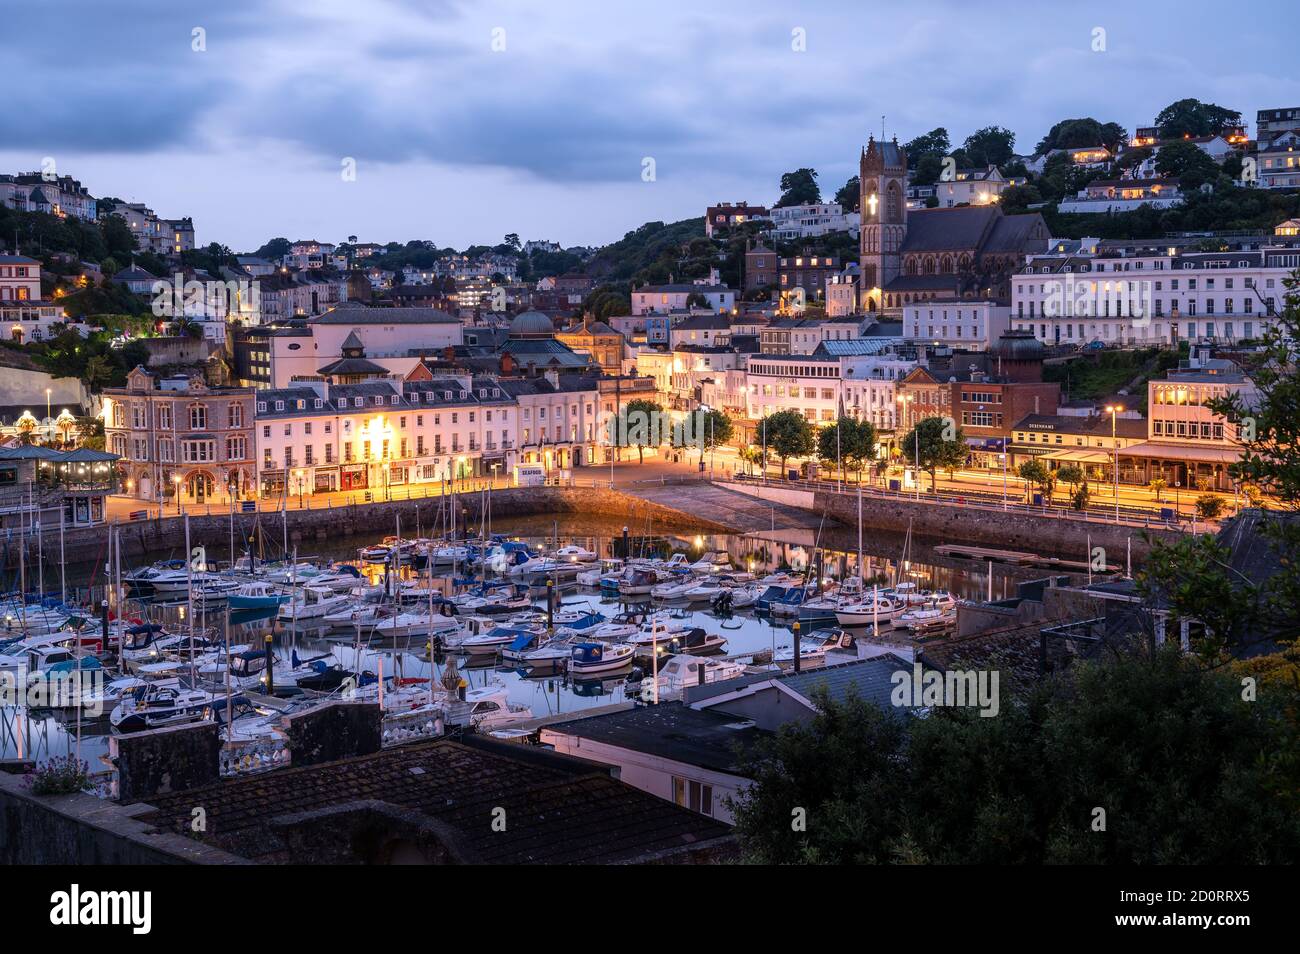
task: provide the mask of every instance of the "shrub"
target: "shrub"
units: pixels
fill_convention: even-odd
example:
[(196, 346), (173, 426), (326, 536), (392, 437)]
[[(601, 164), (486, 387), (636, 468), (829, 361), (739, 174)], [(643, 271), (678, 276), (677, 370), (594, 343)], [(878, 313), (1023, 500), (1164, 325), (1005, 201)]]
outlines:
[(70, 755), (50, 759), (42, 763), (26, 776), (26, 780), (32, 794), (40, 796), (48, 795), (71, 794), (81, 791), (89, 785), (88, 764)]

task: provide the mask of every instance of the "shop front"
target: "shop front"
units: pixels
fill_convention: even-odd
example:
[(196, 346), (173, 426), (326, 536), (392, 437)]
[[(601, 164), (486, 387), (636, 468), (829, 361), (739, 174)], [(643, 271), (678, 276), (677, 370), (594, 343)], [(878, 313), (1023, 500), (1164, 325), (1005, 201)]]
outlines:
[(326, 493), (335, 491), (339, 489), (339, 467), (319, 467), (314, 469), (312, 488), (313, 493)]
[(367, 466), (363, 464), (345, 464), (340, 466), (340, 489), (346, 491), (362, 489), (367, 489), (369, 485)]
[(285, 493), (286, 485), (286, 472), (282, 470), (267, 470), (260, 473), (260, 492), (263, 497), (274, 497), (281, 496)]

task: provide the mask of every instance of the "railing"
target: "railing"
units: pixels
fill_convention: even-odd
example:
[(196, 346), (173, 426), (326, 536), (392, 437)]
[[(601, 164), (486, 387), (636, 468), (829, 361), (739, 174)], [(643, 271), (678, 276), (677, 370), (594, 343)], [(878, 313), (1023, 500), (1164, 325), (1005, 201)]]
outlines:
[(385, 716), (382, 723), (381, 736), (382, 745), (386, 747), (398, 745), (413, 741), (439, 737), (444, 733), (441, 716), (429, 710), (422, 710)]
[(266, 738), (227, 743), (222, 747), (219, 757), (219, 772), (222, 777), (229, 777), (252, 774), (282, 767), (287, 767), (291, 761), (291, 753), (284, 736), (273, 736)]

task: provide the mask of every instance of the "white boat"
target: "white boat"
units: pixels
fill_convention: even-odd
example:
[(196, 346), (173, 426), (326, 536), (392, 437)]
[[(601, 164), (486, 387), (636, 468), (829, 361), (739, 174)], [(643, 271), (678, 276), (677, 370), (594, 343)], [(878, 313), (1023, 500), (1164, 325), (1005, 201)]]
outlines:
[(478, 731), (484, 732), (515, 725), (533, 719), (533, 713), (529, 707), (513, 703), (508, 700), (506, 687), (499, 685), (468, 689), (463, 700), (454, 700), (441, 704), (444, 711), (444, 724), (448, 726), (471, 726)]
[(440, 637), (450, 642), (450, 638), (463, 632), (460, 625), (453, 617), (402, 612), (381, 620), (374, 625), (371, 631), (375, 639), (433, 636)]
[(897, 617), (896, 624), (907, 628), (915, 632), (924, 632), (945, 627), (956, 622), (956, 608), (954, 604), (946, 609), (922, 604), (911, 608)]
[(842, 626), (868, 626), (874, 623), (884, 624), (893, 622), (906, 608), (905, 604), (888, 596), (878, 594), (839, 607), (835, 612), (838, 623)]
[[(732, 660), (696, 656), (683, 654), (669, 657), (658, 664), (658, 701), (668, 701), (681, 698), (683, 691), (690, 686), (718, 682), (738, 677), (744, 673), (744, 666)], [(655, 679), (648, 673), (641, 683), (641, 699), (649, 703), (655, 700)]]
[(317, 589), (311, 586), (304, 586), (290, 599), (279, 605), (277, 613), (278, 619), (283, 622), (296, 621), (300, 623), (309, 620), (322, 620), (328, 615), (353, 602), (352, 596), (344, 594), (337, 594), (327, 589)]
[(694, 563), (690, 564), (690, 568), (693, 572), (709, 574), (720, 572), (730, 568), (730, 558), (724, 553), (714, 552), (706, 555)]
[(428, 551), (428, 561), (436, 566), (466, 565), (472, 555), (469, 547), (461, 545), (449, 545), (432, 548)]
[(711, 602), (725, 588), (716, 580), (710, 579), (698, 583), (685, 592), (684, 599), (689, 603)]
[(110, 715), (110, 724), (116, 732), (125, 733), (200, 721), (210, 717), (215, 707), (225, 703), (227, 697), (198, 689), (191, 689), (173, 685), (150, 685), (126, 693)]
[(617, 670), (631, 664), (635, 654), (635, 647), (626, 643), (608, 643), (588, 641), (572, 644), (568, 667), (571, 675), (581, 676)]
[(662, 583), (657, 584), (650, 589), (650, 594), (655, 600), (670, 601), (684, 599), (689, 590), (697, 586), (699, 581), (689, 576), (684, 576), (680, 578), (670, 579)]
[(601, 585), (602, 578), (608, 575), (616, 575), (622, 572), (623, 560), (614, 559), (601, 561), (600, 565), (582, 570), (575, 577), (577, 583), (582, 586), (589, 587), (596, 587)]
[[(855, 637), (842, 629), (834, 628), (816, 630), (799, 640), (799, 659), (801, 668), (810, 668), (824, 664), (826, 652), (835, 650), (846, 651), (853, 650), (856, 644)], [(778, 648), (773, 654), (773, 662), (782, 668), (792, 667), (794, 662), (794, 646)]]
[(710, 600), (716, 608), (724, 608), (730, 610), (749, 608), (754, 605), (766, 588), (757, 584), (749, 584), (742, 586), (724, 588)]
[[(224, 658), (220, 656), (195, 668), (199, 680), (209, 685), (220, 688), (228, 684), (233, 688), (240, 690), (259, 689), (265, 687), (268, 680), (266, 654), (263, 650), (249, 647), (232, 647), (231, 653)], [(282, 666), (277, 666), (276, 683), (288, 682), (287, 673)]]
[(554, 559), (561, 561), (575, 563), (588, 563), (598, 560), (598, 555), (580, 546), (574, 545), (567, 545), (557, 549), (554, 554)]

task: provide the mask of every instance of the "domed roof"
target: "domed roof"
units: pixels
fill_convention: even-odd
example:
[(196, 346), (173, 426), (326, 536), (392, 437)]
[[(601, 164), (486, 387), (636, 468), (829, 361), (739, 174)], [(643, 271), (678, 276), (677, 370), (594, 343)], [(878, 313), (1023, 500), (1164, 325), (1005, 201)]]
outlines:
[(1040, 340), (1030, 331), (1024, 330), (1013, 330), (1003, 333), (998, 339), (995, 352), (1001, 359), (1020, 361), (1041, 361), (1044, 357), (1044, 347)]
[(554, 325), (550, 318), (538, 311), (533, 310), (521, 313), (512, 320), (509, 330), (509, 336), (513, 338), (520, 337), (545, 336), (550, 337), (554, 335)]

